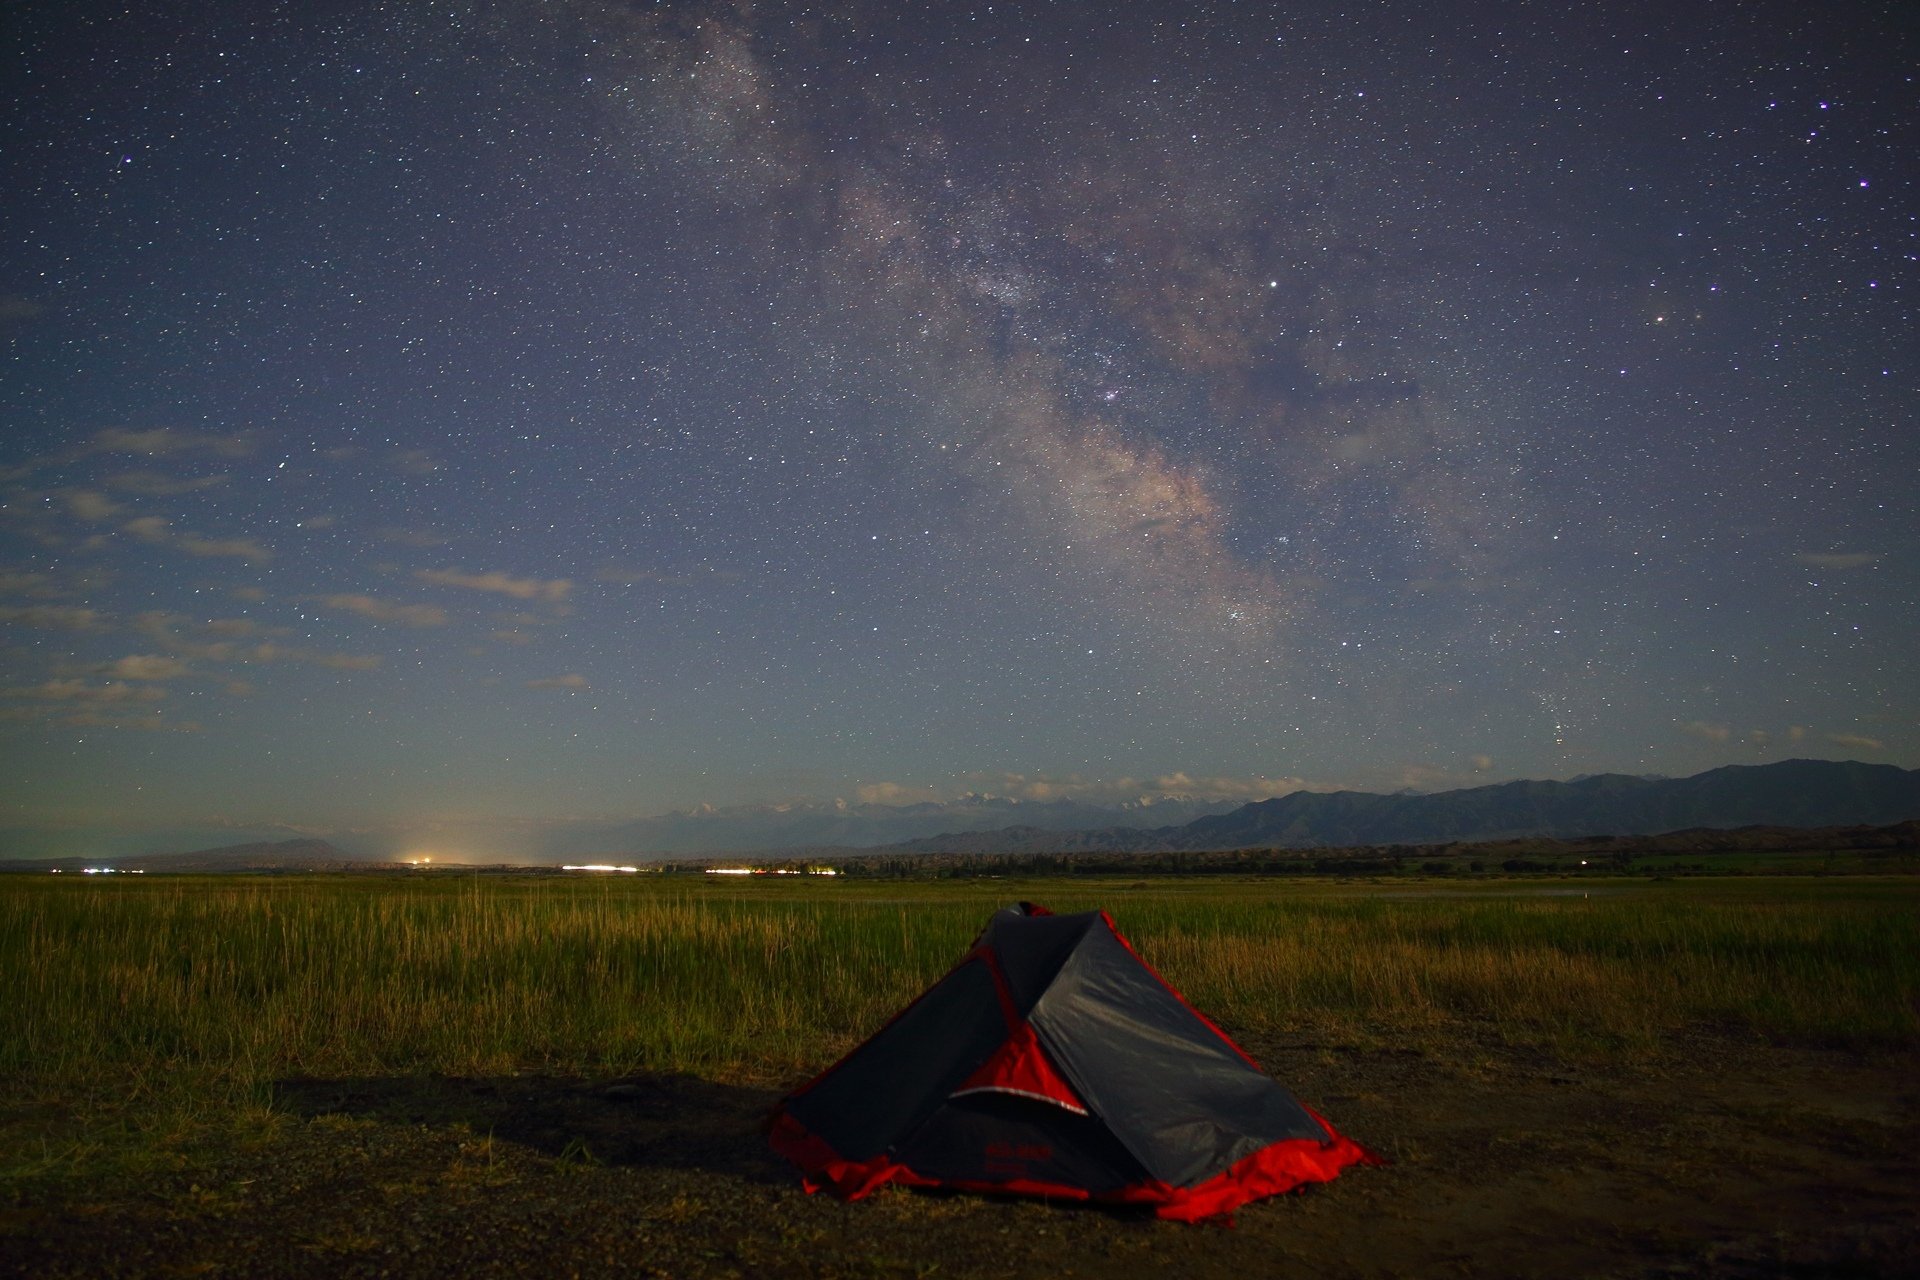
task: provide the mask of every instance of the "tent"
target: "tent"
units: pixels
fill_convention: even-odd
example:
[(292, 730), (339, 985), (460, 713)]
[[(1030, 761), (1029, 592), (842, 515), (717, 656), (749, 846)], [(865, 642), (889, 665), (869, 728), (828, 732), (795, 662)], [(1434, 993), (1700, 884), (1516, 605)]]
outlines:
[(1249, 1201), (1336, 1177), (1343, 1167), (1379, 1159), (1340, 1134), (1268, 1076), (1227, 1035), (1184, 1001), (1128, 944), (1105, 911), (1058, 916), (1024, 902), (996, 914), (960, 963), (845, 1058), (782, 1100), (767, 1122), (771, 1145), (801, 1168), (808, 1187), (856, 1200), (887, 1183), (1142, 1205), (1167, 1218), (1190, 1221), (1228, 1212)]

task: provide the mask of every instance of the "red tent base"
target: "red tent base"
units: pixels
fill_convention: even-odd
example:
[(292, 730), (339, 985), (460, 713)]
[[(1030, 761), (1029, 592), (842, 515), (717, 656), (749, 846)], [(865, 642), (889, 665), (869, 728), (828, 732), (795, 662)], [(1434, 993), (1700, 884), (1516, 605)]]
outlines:
[(864, 1161), (848, 1161), (783, 1110), (774, 1117), (768, 1135), (771, 1146), (803, 1170), (805, 1190), (810, 1194), (824, 1190), (846, 1201), (860, 1200), (886, 1184), (1144, 1207), (1163, 1219), (1193, 1222), (1230, 1213), (1247, 1203), (1333, 1179), (1350, 1165), (1383, 1165), (1386, 1160), (1326, 1126), (1333, 1140), (1287, 1139), (1257, 1150), (1216, 1176), (1188, 1189), (1149, 1180), (1096, 1196), (1084, 1188), (1022, 1179), (999, 1181), (957, 1181), (925, 1177), (883, 1155)]

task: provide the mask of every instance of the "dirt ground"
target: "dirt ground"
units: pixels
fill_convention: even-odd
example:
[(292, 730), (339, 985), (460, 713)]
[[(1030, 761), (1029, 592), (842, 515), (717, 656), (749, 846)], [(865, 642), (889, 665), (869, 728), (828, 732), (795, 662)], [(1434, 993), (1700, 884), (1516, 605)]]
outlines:
[(1177, 1225), (1126, 1213), (976, 1197), (887, 1191), (856, 1205), (802, 1194), (796, 1175), (765, 1148), (756, 1125), (779, 1091), (678, 1077), (591, 1081), (536, 1078), (292, 1080), (277, 1085), (275, 1107), (287, 1117), (267, 1142), (135, 1185), (37, 1183), (0, 1206), (0, 1272), (41, 1277), (186, 1276), (827, 1276), (1054, 1277), (1459, 1276), (1859, 1277), (1920, 1275), (1920, 1073), (1915, 1063), (1702, 1039), (1649, 1063), (1598, 1070), (1570, 1070), (1538, 1055), (1501, 1048), (1367, 1049), (1252, 1039), (1245, 1045), (1279, 1079), (1393, 1164), (1350, 1170), (1334, 1184), (1244, 1208), (1231, 1224)]

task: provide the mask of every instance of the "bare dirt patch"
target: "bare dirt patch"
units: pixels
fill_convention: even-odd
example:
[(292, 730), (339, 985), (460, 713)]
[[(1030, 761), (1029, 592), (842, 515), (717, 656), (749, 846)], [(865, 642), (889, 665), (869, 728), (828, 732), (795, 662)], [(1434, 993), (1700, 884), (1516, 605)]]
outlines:
[(1534, 1052), (1454, 1042), (1444, 1049), (1248, 1041), (1269, 1070), (1394, 1164), (1350, 1171), (1332, 1185), (1242, 1209), (1231, 1225), (1181, 1226), (1131, 1214), (1026, 1201), (889, 1192), (852, 1206), (801, 1193), (795, 1174), (765, 1148), (757, 1123), (780, 1089), (683, 1077), (285, 1080), (274, 1088), (276, 1124), (252, 1149), (203, 1151), (166, 1174), (18, 1187), (0, 1213), (0, 1271), (38, 1276), (591, 1275), (722, 1276), (1250, 1276), (1289, 1272), (1327, 1276), (1894, 1276), (1920, 1272), (1920, 1080), (1911, 1058), (1874, 1058), (1706, 1038), (1627, 1066), (1570, 1066)]

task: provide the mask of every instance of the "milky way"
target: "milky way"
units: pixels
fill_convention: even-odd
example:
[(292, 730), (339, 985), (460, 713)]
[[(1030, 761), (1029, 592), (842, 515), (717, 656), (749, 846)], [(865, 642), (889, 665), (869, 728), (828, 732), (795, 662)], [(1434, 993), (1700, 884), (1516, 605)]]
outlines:
[(1811, 16), (1785, 4), (1694, 15), (1648, 4), (1562, 15), (1517, 7), (797, 6), (417, 3), (337, 9), (215, 4), (172, 15), (29, 3), (8, 26), (0, 465), (0, 724), (17, 847), (59, 848), (97, 830), (266, 830), (631, 816), (699, 802), (960, 795), (1238, 797), (1295, 786), (1430, 787), (1601, 770), (1672, 773), (1799, 754), (1920, 762), (1916, 688), (1914, 40), (1890, 4)]

